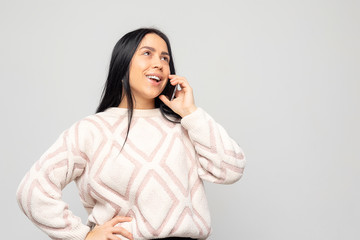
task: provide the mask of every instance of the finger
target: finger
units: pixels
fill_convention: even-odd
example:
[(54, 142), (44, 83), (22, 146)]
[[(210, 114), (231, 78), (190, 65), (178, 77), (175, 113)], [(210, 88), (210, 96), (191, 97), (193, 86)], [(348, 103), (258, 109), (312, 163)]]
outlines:
[(174, 77), (176, 78), (173, 78), (169, 80), (170, 82), (170, 84), (174, 85), (174, 82), (179, 79), (181, 78), (178, 77)]
[(118, 223), (123, 222), (129, 222), (133, 219), (130, 217), (121, 216), (117, 216), (115, 217), (109, 221), (106, 223), (108, 223), (112, 226), (114, 226)]
[(166, 106), (170, 107), (170, 103), (171, 104), (169, 99), (164, 95), (160, 95), (159, 98), (162, 102), (163, 101)]
[(175, 85), (176, 83), (173, 81), (176, 79), (170, 79), (170, 83), (171, 85)]
[(122, 240), (122, 239), (112, 234), (109, 234), (107, 237), (107, 239), (112, 240)]
[(180, 90), (177, 90), (175, 93), (175, 98), (179, 98), (183, 93), (184, 95), (184, 92)]
[(190, 91), (191, 89), (191, 88), (187, 81), (183, 79), (173, 79), (175, 80), (171, 80), (171, 84), (174, 85), (179, 84), (181, 88), (181, 90), (183, 89), (187, 89), (185, 91), (189, 89)]
[(179, 76), (175, 74), (171, 74), (167, 77), (170, 79), (174, 79), (173, 78), (179, 77)]
[(133, 239), (133, 237), (132, 233), (128, 231), (125, 228), (118, 226), (117, 227), (113, 227), (112, 230), (113, 233), (116, 234), (120, 234), (125, 237), (129, 239)]
[(186, 78), (181, 76), (175, 75), (169, 75), (173, 77), (169, 77), (170, 81), (171, 82), (177, 80), (181, 79), (179, 80), (185, 80), (183, 81), (187, 82)]
[(188, 82), (186, 78), (184, 77), (177, 76), (177, 77), (170, 79), (171, 84), (173, 82), (179, 82), (177, 81), (183, 82), (188, 84)]

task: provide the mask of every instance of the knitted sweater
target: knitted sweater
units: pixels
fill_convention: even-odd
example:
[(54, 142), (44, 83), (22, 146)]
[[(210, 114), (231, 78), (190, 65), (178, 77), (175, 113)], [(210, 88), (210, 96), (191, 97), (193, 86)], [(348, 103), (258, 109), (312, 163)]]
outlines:
[[(117, 224), (129, 230), (137, 240), (179, 236), (206, 239), (211, 232), (210, 215), (204, 189), (203, 180), (230, 185), (241, 178), (245, 164), (245, 157), (241, 148), (214, 119), (201, 108), (182, 118), (180, 123), (172, 123), (163, 117), (159, 108), (151, 109), (135, 109), (127, 141), (120, 153), (127, 131), (127, 108), (110, 107), (104, 111), (84, 117), (62, 132), (57, 139), (34, 164), (21, 181), (17, 190), (17, 200), (21, 209), (33, 223), (53, 239), (76, 240), (84, 240), (92, 224), (100, 225), (118, 215), (132, 217), (133, 221)], [(65, 202), (61, 199), (61, 191), (70, 181), (75, 181), (82, 202), (89, 215), (87, 223), (83, 224), (80, 218), (72, 213)]]

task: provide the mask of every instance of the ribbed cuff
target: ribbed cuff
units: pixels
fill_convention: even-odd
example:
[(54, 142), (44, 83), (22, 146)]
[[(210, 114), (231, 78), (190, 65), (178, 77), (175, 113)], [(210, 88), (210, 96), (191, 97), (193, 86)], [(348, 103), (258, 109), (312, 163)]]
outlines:
[(89, 232), (90, 231), (90, 227), (86, 225), (82, 224), (76, 229), (72, 229), (72, 232), (67, 235), (69, 236), (63, 239), (66, 240), (84, 240)]

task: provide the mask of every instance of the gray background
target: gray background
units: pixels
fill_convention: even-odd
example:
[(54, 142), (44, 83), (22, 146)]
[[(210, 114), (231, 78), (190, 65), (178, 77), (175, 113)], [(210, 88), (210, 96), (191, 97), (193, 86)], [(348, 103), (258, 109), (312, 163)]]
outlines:
[[(139, 27), (157, 27), (168, 35), (172, 44), (177, 74), (185, 76), (193, 87), (196, 103), (214, 117), (243, 148), (247, 157), (247, 163), (243, 178), (233, 185), (205, 184), (212, 217), (213, 233), (210, 239), (243, 239), (247, 240), (272, 239), (360, 239), (360, 194), (359, 190), (360, 176), (360, 94), (359, 1), (341, 0), (313, 1), (168, 1), (100, 1), (2, 0), (0, 5), (1, 123), (1, 198), (2, 214), (1, 221), (1, 239), (49, 239), (28, 220), (17, 205), (15, 196), (16, 188), (28, 169), (55, 140), (60, 133), (76, 121), (95, 112), (106, 77), (112, 48), (122, 35)], [(64, 197), (73, 211), (85, 220), (85, 211), (80, 204), (76, 188), (72, 182), (64, 191)]]

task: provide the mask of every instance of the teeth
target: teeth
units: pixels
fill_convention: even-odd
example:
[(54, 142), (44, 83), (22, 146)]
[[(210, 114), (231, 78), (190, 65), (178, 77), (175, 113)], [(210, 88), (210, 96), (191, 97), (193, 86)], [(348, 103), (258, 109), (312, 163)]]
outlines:
[(155, 81), (160, 81), (160, 78), (156, 76), (152, 75), (148, 75), (147, 77), (153, 79), (157, 80)]

